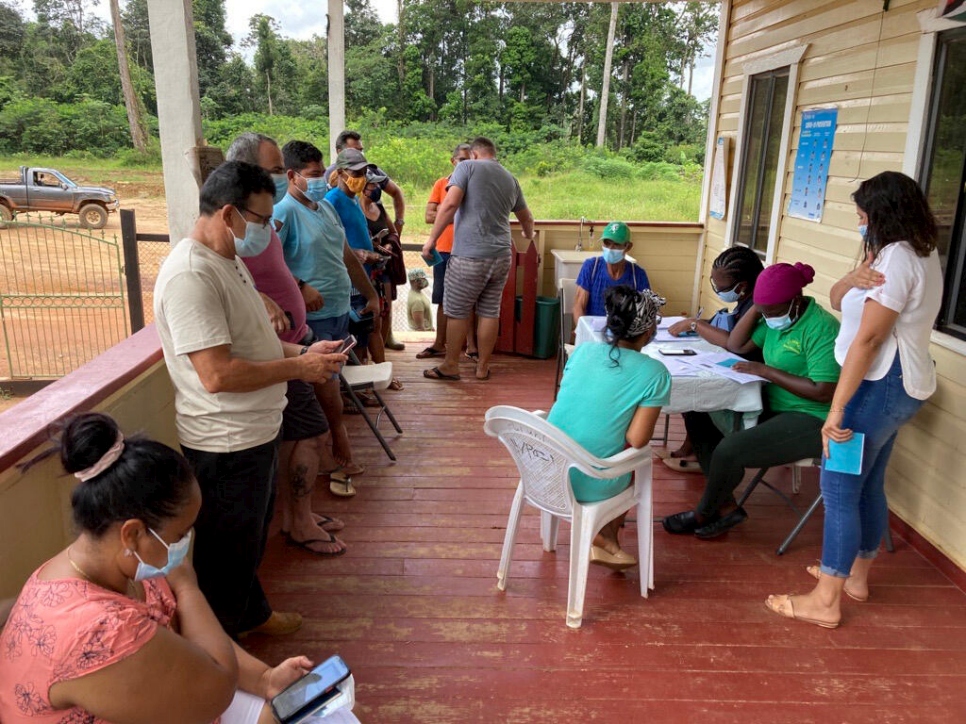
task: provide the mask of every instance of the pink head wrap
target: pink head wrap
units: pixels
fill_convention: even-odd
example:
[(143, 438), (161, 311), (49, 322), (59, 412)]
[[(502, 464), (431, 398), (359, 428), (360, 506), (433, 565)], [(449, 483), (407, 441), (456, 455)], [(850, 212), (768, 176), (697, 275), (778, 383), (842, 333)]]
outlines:
[(105, 452), (103, 456), (92, 466), (86, 469), (74, 473), (75, 477), (82, 482), (86, 482), (91, 479), (101, 474), (114, 464), (120, 457), (124, 449), (124, 438), (119, 430), (116, 439), (115, 444)]
[(764, 269), (759, 276), (755, 284), (753, 297), (755, 304), (762, 305), (782, 304), (793, 299), (801, 293), (802, 289), (814, 280), (815, 270), (809, 265), (798, 262), (793, 265), (786, 263), (778, 263)]

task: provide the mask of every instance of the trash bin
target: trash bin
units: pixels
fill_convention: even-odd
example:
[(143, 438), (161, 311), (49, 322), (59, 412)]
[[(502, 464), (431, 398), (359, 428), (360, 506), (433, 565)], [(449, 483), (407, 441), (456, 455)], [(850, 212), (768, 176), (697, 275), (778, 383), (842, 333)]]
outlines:
[(558, 298), (538, 296), (536, 300), (536, 309), (534, 327), (534, 345), (533, 356), (539, 359), (547, 359), (555, 356), (558, 350), (559, 338), (560, 302)]

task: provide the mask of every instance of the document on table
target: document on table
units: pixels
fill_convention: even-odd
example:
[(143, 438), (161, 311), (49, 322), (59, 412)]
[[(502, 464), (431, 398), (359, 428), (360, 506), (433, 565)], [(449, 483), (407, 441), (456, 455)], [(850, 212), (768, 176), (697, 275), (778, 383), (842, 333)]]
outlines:
[(675, 356), (657, 355), (652, 358), (658, 359), (668, 370), (672, 377), (699, 377), (702, 371), (691, 365), (688, 360), (694, 359), (696, 357), (685, 357)]
[(711, 352), (707, 353), (701, 353), (688, 359), (688, 363), (700, 371), (708, 372), (728, 378), (741, 384), (745, 384), (753, 382), (763, 382), (768, 381), (759, 376), (735, 371), (732, 365), (744, 360), (728, 352)]
[(696, 333), (689, 333), (682, 336), (674, 336), (670, 334), (668, 330), (670, 326), (685, 319), (683, 316), (674, 316), (670, 317), (664, 317), (658, 326), (654, 341), (659, 343), (664, 342), (687, 342), (693, 340), (698, 337)]

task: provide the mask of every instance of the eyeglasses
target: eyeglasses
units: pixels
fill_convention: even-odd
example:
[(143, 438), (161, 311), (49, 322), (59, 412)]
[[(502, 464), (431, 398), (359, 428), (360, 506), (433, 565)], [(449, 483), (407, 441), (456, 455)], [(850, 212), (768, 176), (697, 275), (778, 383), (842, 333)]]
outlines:
[(740, 282), (736, 282), (726, 289), (719, 289), (713, 280), (711, 278), (710, 283), (713, 291), (718, 294), (734, 290)]
[(244, 213), (250, 214), (257, 219), (263, 229), (267, 227), (272, 221), (272, 215), (263, 215), (253, 211), (245, 207), (238, 207), (239, 211), (241, 212), (244, 220)]

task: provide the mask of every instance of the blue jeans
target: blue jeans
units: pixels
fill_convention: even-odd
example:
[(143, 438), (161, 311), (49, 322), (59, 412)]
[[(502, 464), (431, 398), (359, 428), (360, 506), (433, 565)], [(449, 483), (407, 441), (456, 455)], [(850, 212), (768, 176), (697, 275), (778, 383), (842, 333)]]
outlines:
[(821, 487), (825, 509), (824, 534), (821, 571), (829, 576), (848, 577), (856, 557), (870, 559), (876, 556), (888, 522), (888, 508), (884, 489), (885, 473), (899, 428), (916, 414), (924, 401), (910, 397), (904, 390), (899, 356), (897, 353), (892, 367), (881, 380), (862, 382), (845, 409), (842, 427), (865, 434), (862, 469), (859, 475), (827, 471), (823, 461)]

